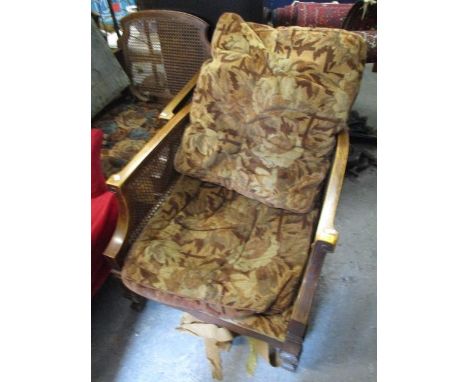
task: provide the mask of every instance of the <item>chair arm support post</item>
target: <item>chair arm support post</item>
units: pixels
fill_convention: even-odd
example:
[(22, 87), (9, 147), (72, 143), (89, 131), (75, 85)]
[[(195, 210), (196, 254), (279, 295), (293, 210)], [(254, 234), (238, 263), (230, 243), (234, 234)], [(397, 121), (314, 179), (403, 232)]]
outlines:
[(303, 341), (305, 337), (312, 308), (313, 301), (318, 284), (320, 274), (324, 261), (326, 253), (333, 250), (329, 243), (321, 242), (315, 242), (312, 246), (311, 252), (307, 266), (305, 270), (304, 276), (293, 310), (291, 318), (288, 325), (285, 342), (284, 342), (280, 352), (280, 357), (285, 367), (289, 370), (295, 370), (301, 354)]
[(186, 97), (193, 89), (196, 85), (198, 78), (200, 72), (197, 72), (191, 79), (165, 107), (159, 115), (159, 118), (165, 120), (171, 120), (174, 116), (174, 111), (181, 103)]
[(311, 250), (304, 274), (293, 309), (292, 315), (289, 322), (285, 341), (280, 352), (280, 356), (287, 369), (294, 370), (297, 365), (302, 349), (302, 344), (306, 333), (315, 294), (318, 284), (320, 274), (326, 254), (333, 251), (336, 245), (338, 238), (338, 233), (334, 227), (334, 220), (345, 173), (349, 148), (349, 137), (347, 132), (342, 132), (338, 137), (334, 160), (325, 192), (324, 200), (317, 228), (314, 242), (312, 243)]
[(328, 243), (320, 241), (313, 244), (309, 260), (304, 275), (296, 301), (292, 315), (292, 320), (302, 324), (302, 325), (307, 326), (312, 306), (314, 296), (318, 283), (320, 274), (326, 254), (333, 251), (333, 247)]
[(110, 188), (116, 194), (119, 207), (119, 214), (115, 230), (104, 252), (104, 256), (111, 266), (113, 270), (120, 271), (123, 264), (124, 256), (126, 251), (125, 240), (128, 235), (130, 226), (130, 210), (129, 212), (127, 201), (121, 189), (117, 188)]

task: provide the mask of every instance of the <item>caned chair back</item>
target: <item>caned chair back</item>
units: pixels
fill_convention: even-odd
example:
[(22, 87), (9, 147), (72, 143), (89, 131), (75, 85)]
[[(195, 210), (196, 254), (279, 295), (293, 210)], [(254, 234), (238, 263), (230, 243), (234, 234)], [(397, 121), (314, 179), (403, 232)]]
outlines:
[(132, 82), (131, 89), (138, 98), (145, 100), (156, 98), (168, 99), (174, 97), (177, 93), (196, 73), (206, 59), (210, 57), (210, 46), (207, 36), (208, 23), (195, 16), (182, 12), (166, 10), (150, 10), (133, 13), (121, 19), (123, 34), (119, 42), (124, 57), (125, 69)]

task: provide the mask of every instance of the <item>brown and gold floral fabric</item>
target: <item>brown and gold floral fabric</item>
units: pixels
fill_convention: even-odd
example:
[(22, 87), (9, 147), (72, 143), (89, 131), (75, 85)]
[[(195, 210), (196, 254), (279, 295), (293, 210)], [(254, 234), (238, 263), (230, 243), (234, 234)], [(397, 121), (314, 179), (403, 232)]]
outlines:
[(291, 318), (293, 308), (291, 306), (281, 313), (271, 315), (261, 314), (257, 314), (244, 318), (230, 319), (226, 320), (236, 325), (260, 334), (281, 341), (285, 341), (289, 322)]
[(160, 112), (163, 107), (159, 104), (138, 101), (128, 95), (113, 103), (108, 109), (94, 119), (92, 123), (94, 127), (103, 131), (103, 143), (101, 153), (101, 158), (104, 176), (107, 178), (111, 175), (121, 170), (140, 150), (150, 139), (163, 124), (158, 118)]
[(132, 247), (123, 268), (122, 278), (127, 287), (142, 295), (180, 308), (201, 310), (224, 317), (236, 318), (249, 316), (256, 313), (275, 314), (283, 312), (294, 299), (308, 255), (310, 244), (318, 213), (316, 209), (306, 214), (298, 214), (270, 207), (225, 188), (182, 175), (170, 194), (146, 226)]
[(203, 65), (193, 98), (190, 125), (186, 130), (175, 163), (177, 171), (202, 180), (218, 184), (273, 207), (301, 213), (310, 211), (329, 168), (330, 156), (335, 144), (335, 135), (345, 128), (348, 112), (357, 94), (366, 58), (366, 44), (360, 35), (340, 29), (293, 27), (274, 28), (264, 25), (244, 22), (237, 14), (224, 13), (219, 20), (212, 41), (212, 58)]

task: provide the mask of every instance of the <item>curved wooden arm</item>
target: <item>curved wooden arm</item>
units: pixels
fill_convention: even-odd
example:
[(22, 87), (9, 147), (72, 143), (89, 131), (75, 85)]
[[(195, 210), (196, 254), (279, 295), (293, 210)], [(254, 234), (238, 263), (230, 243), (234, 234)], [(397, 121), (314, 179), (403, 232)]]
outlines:
[(335, 247), (338, 240), (338, 233), (334, 226), (334, 222), (337, 208), (341, 192), (344, 177), (346, 169), (347, 161), (349, 150), (349, 136), (347, 132), (343, 131), (338, 137), (334, 160), (326, 188), (324, 200), (316, 232), (315, 241), (321, 241)]
[(199, 75), (198, 71), (192, 78), (178, 93), (165, 107), (159, 115), (159, 119), (169, 120), (174, 117), (174, 111), (177, 107), (189, 93), (196, 85)]
[(190, 110), (191, 104), (187, 104), (168, 122), (160, 129), (157, 132), (121, 171), (109, 177), (106, 184), (112, 189), (121, 188), (125, 182), (151, 153), (178, 124), (182, 120), (189, 114)]
[[(136, 169), (152, 150), (171, 130), (182, 119), (183, 119), (190, 110), (189, 103), (177, 113), (177, 119), (173, 125), (168, 123), (159, 130), (153, 137), (132, 159), (120, 172), (112, 175), (107, 180), (107, 185), (112, 188), (120, 187), (131, 174)], [(198, 78), (199, 72), (195, 75), (179, 92), (169, 103), (159, 115), (159, 119), (168, 120), (175, 118), (173, 112), (175, 109), (184, 99), (195, 86)]]

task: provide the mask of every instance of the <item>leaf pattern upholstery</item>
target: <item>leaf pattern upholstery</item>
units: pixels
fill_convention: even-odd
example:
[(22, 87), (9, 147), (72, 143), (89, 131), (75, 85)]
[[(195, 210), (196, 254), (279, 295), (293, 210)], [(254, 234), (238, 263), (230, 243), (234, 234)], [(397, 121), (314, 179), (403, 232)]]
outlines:
[(357, 94), (366, 58), (366, 44), (360, 35), (340, 29), (293, 27), (274, 28), (264, 25), (245, 22), (236, 14), (224, 13), (219, 20), (212, 41), (212, 58), (203, 64), (193, 99), (190, 126), (186, 129), (175, 163), (177, 171), (205, 181), (215, 183), (273, 207), (305, 214), (311, 210), (330, 165), (330, 156), (335, 144), (335, 135), (345, 128), (349, 110)]
[(264, 25), (244, 22), (238, 15), (227, 13), (220, 18), (213, 37), (212, 58), (203, 65), (193, 98), (189, 125), (186, 129), (175, 160), (175, 167), (183, 174), (132, 246), (122, 270), (122, 279), (127, 287), (143, 296), (186, 310), (196, 310), (233, 320), (246, 327), (281, 340), (284, 336), (291, 310), (307, 259), (319, 212), (317, 199), (328, 171), (337, 133), (345, 128), (348, 112), (357, 94), (365, 60), (366, 46), (362, 38), (354, 33), (336, 29), (292, 27), (275, 29)]
[(298, 214), (270, 207), (225, 188), (182, 175), (173, 190), (144, 229), (130, 250), (122, 271), (122, 280), (131, 289), (143, 296), (184, 308), (201, 309), (215, 315), (234, 318), (244, 317), (259, 313), (278, 314), (290, 305), (295, 295), (306, 260), (318, 213), (317, 208), (307, 214)]

